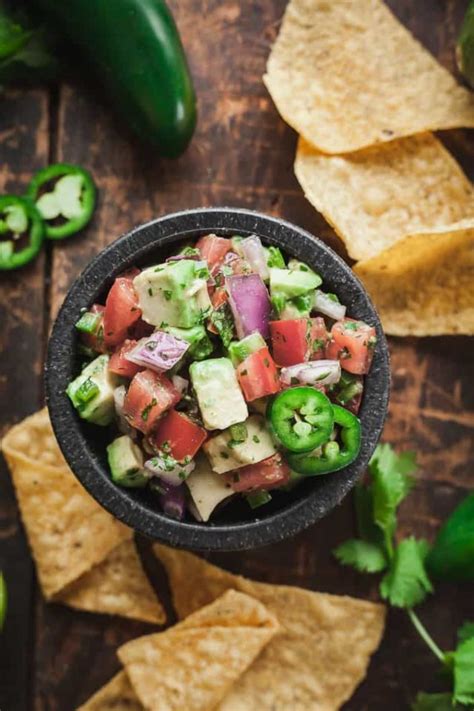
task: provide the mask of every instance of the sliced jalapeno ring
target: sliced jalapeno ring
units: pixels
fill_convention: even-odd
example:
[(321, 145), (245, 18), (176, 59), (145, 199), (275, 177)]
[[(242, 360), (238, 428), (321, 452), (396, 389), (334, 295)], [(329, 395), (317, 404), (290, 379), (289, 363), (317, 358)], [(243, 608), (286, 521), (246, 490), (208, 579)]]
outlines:
[[(96, 197), (96, 188), (90, 173), (81, 167), (64, 163), (59, 163), (44, 168), (36, 173), (29, 185), (27, 195), (34, 202), (45, 222), (46, 228), (46, 237), (50, 239), (62, 239), (78, 232), (90, 221), (95, 207)], [(58, 218), (62, 220), (61, 224), (54, 224)]]
[(333, 428), (333, 417), (332, 406), (328, 398), (321, 392), (314, 388), (301, 386), (288, 389), (282, 392), (275, 397), (268, 407), (267, 414), (274, 437), (284, 447), (292, 452), (310, 452), (328, 440)]
[(286, 455), (286, 460), (291, 469), (304, 476), (315, 476), (337, 471), (347, 466), (355, 460), (359, 453), (361, 442), (361, 428), (359, 419), (349, 411), (337, 405), (332, 405), (334, 420), (334, 424), (340, 427), (340, 444), (336, 441), (329, 441), (322, 446), (322, 451), (302, 454), (290, 453)]
[[(40, 214), (30, 200), (12, 195), (5, 195), (0, 197), (0, 235), (11, 233), (12, 239), (0, 240), (0, 270), (4, 271), (17, 269), (31, 262), (37, 255), (41, 248), (45, 233), (44, 224)], [(25, 237), (28, 241), (25, 247), (15, 250), (16, 242)]]

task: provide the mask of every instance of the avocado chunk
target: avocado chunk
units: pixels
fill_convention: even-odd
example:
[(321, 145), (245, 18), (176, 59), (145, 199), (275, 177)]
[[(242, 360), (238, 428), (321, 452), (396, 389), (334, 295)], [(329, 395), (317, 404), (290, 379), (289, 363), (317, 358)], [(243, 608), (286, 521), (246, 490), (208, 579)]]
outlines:
[(140, 449), (128, 435), (124, 435), (114, 440), (107, 448), (108, 461), (111, 473), (111, 478), (117, 485), (130, 488), (140, 488), (145, 486), (148, 480), (143, 471), (143, 456)]
[(114, 390), (120, 383), (120, 379), (109, 371), (108, 367), (109, 361), (109, 356), (104, 354), (99, 356), (85, 367), (79, 376), (69, 384), (66, 392), (81, 418), (98, 425), (106, 426), (113, 420), (115, 412), (114, 405)]
[(298, 269), (292, 270), (288, 269), (270, 268), (270, 288), (272, 296), (279, 294), (289, 299), (304, 295), (320, 286), (322, 282), (321, 277), (311, 270), (305, 271)]
[(263, 417), (259, 415), (252, 415), (242, 424), (245, 429), (245, 437), (236, 438), (232, 427), (205, 442), (203, 448), (209, 458), (212, 469), (219, 474), (222, 474), (235, 469), (259, 462), (272, 456), (276, 453), (276, 449)]
[(207, 269), (203, 268), (202, 263), (193, 260), (184, 259), (165, 263), (143, 270), (133, 281), (143, 318), (146, 322), (158, 327), (164, 328), (170, 326), (185, 328), (189, 328), (201, 322), (204, 316), (203, 311), (208, 306), (203, 304), (204, 287), (206, 286)]
[(255, 332), (238, 341), (234, 341), (229, 344), (228, 352), (233, 364), (235, 367), (245, 360), (250, 355), (267, 346), (265, 341), (259, 332)]
[(208, 521), (212, 513), (221, 502), (233, 496), (234, 492), (225, 479), (211, 469), (208, 459), (203, 453), (199, 453), (196, 459), (196, 467), (186, 480), (186, 484), (189, 490), (193, 503), (201, 521)]
[(198, 362), (193, 362), (189, 369), (191, 379), (197, 398), (202, 417), (207, 429), (224, 429), (234, 424), (244, 421), (248, 416), (248, 409), (239, 385), (234, 367), (228, 358), (216, 358)]

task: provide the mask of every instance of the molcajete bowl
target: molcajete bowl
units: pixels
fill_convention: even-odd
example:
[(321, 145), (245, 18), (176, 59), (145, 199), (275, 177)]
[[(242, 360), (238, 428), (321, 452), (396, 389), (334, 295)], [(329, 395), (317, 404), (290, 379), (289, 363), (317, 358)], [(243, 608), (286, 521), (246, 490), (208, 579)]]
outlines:
[[(282, 220), (247, 210), (231, 208), (202, 208), (167, 215), (138, 227), (121, 237), (96, 256), (71, 287), (56, 320), (50, 340), (45, 371), (47, 400), (53, 427), (60, 447), (75, 476), (95, 499), (114, 516), (140, 533), (170, 545), (189, 549), (226, 551), (252, 548), (276, 542), (293, 535), (319, 520), (340, 503), (364, 471), (378, 441), (384, 424), (389, 398), (390, 374), (388, 349), (378, 316), (363, 286), (343, 260), (323, 242), (296, 226)], [(288, 255), (303, 261), (322, 275), (325, 289), (338, 295), (351, 317), (362, 320), (377, 328), (377, 340), (371, 371), (366, 378), (363, 399), (359, 415), (362, 427), (362, 445), (358, 458), (344, 470), (324, 476), (309, 478), (290, 492), (277, 492), (266, 506), (252, 511), (245, 501), (233, 500), (216, 513), (209, 523), (173, 520), (160, 511), (155, 496), (150, 491), (120, 488), (111, 481), (106, 460), (106, 446), (110, 440), (109, 433), (80, 419), (65, 393), (67, 385), (78, 373), (80, 362), (77, 352), (77, 333), (75, 326), (83, 308), (103, 299), (116, 276), (134, 265), (143, 266), (159, 262), (177, 250), (183, 243), (208, 233), (224, 236), (257, 234), (265, 244), (278, 246)]]

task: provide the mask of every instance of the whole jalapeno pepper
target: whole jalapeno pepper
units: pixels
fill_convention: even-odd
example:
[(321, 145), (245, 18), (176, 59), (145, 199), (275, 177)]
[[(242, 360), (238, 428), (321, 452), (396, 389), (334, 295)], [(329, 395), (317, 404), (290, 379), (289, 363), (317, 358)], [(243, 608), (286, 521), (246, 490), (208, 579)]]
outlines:
[(46, 237), (50, 239), (62, 239), (72, 235), (84, 228), (91, 218), (95, 207), (96, 197), (96, 189), (92, 178), (88, 171), (78, 166), (64, 163), (58, 163), (46, 167), (38, 171), (31, 180), (26, 195), (35, 203), (38, 210), (45, 222)]
[(321, 392), (311, 387), (302, 386), (288, 389), (280, 393), (271, 401), (267, 410), (267, 417), (269, 421), (271, 430), (276, 440), (284, 447), (292, 452), (310, 452), (328, 440), (333, 428), (333, 417), (332, 406), (328, 398)]
[(349, 411), (337, 405), (332, 405), (334, 424), (340, 426), (340, 435), (341, 445), (336, 441), (330, 441), (323, 445), (321, 453), (313, 453), (299, 454), (289, 453), (286, 457), (287, 462), (291, 469), (304, 476), (317, 476), (337, 471), (347, 466), (355, 460), (360, 450), (361, 438), (361, 428), (359, 419)]
[[(4, 271), (17, 269), (27, 264), (35, 258), (41, 249), (45, 232), (44, 223), (34, 204), (27, 199), (11, 195), (0, 196), (0, 235), (12, 234), (12, 238), (0, 241), (0, 270)], [(27, 236), (27, 245), (17, 250), (15, 249), (16, 243)]]

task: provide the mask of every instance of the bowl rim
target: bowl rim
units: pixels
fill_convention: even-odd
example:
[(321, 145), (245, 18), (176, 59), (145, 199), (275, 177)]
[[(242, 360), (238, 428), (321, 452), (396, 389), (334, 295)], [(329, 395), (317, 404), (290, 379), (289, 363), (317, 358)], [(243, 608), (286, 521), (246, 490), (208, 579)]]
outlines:
[[(74, 475), (99, 504), (122, 522), (146, 536), (172, 546), (204, 551), (237, 551), (268, 545), (292, 536), (313, 524), (340, 503), (363, 473), (380, 437), (387, 414), (390, 390), (390, 364), (388, 346), (376, 311), (363, 285), (344, 260), (325, 243), (305, 230), (285, 220), (243, 208), (215, 207), (190, 209), (165, 215), (138, 226), (121, 236), (96, 255), (73, 282), (57, 315), (49, 341), (45, 369), (46, 400), (53, 428), (60, 448)], [(175, 241), (212, 232), (223, 234), (258, 234), (265, 242), (279, 246), (288, 254), (311, 261), (311, 255), (330, 262), (332, 267), (344, 277), (363, 311), (377, 330), (377, 346), (372, 368), (365, 387), (361, 418), (363, 426), (367, 420), (371, 425), (362, 440), (361, 452), (355, 462), (335, 474), (301, 498), (273, 513), (247, 521), (220, 524), (176, 521), (130, 497), (128, 490), (115, 485), (89, 447), (76, 412), (65, 393), (65, 386), (71, 378), (76, 346), (75, 324), (84, 305), (91, 303), (118, 274), (150, 253), (171, 245)], [(284, 243), (289, 237), (296, 238), (294, 247)]]

